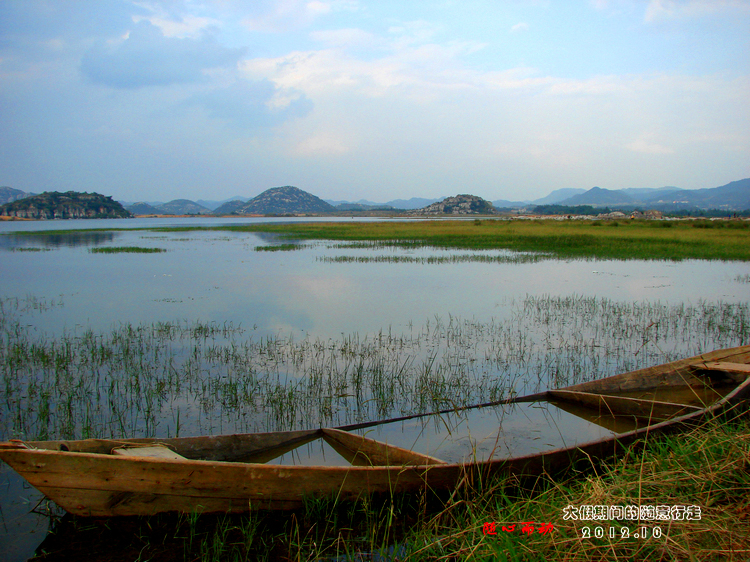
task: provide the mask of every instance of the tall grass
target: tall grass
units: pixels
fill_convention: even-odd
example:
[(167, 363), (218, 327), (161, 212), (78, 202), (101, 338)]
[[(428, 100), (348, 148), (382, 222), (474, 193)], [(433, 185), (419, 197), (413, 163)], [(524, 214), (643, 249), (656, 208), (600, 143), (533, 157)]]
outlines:
[(655, 221), (627, 221), (605, 223), (620, 228), (595, 228), (597, 222), (585, 221), (559, 221), (485, 220), (478, 229), (474, 222), (458, 220), (429, 221), (372, 222), (330, 222), (283, 224), (253, 224), (215, 228), (243, 232), (267, 232), (297, 239), (361, 242), (368, 241), (400, 247), (426, 247), (484, 250), (501, 249), (523, 252), (539, 252), (561, 258), (594, 258), (661, 260), (704, 259), (737, 260), (750, 261), (750, 221), (727, 221), (727, 227), (719, 228), (716, 221), (708, 221), (714, 228), (693, 228), (693, 221), (669, 221), (670, 228), (654, 228)]
[(145, 247), (127, 246), (123, 246), (121, 247), (98, 247), (89, 249), (89, 253), (115, 254), (122, 253), (160, 253), (168, 251), (162, 248)]
[[(366, 421), (472, 403), (574, 383), (750, 341), (750, 311), (747, 304), (712, 301), (674, 305), (656, 302), (625, 302), (573, 295), (566, 297), (532, 296), (510, 303), (508, 318), (485, 321), (435, 316), (397, 333), (390, 329), (367, 335), (349, 334), (337, 339), (294, 338), (259, 333), (230, 324), (185, 321), (114, 325), (107, 333), (81, 329), (52, 338), (29, 328), (28, 318), (65, 304), (35, 297), (0, 299), (0, 438), (54, 438), (162, 436), (301, 428)], [(632, 559), (683, 560), (746, 559), (750, 548), (747, 490), (750, 485), (750, 422), (740, 418), (715, 422), (681, 436), (650, 438), (608, 464), (553, 478), (543, 474), (533, 483), (468, 477), (459, 488), (444, 495), (363, 497), (345, 505), (332, 498), (310, 500), (302, 511), (283, 514), (254, 513), (244, 516), (163, 516), (108, 523), (113, 532), (84, 520), (65, 518), (43, 548), (62, 559), (81, 553), (93, 560), (111, 557), (113, 545), (142, 559), (227, 560), (269, 559), (324, 560), (388, 559), (397, 560), (577, 560)], [(667, 522), (569, 521), (562, 515), (568, 505), (698, 505), (703, 518)], [(530, 521), (537, 531), (527, 536), (519, 530)], [(554, 531), (541, 535), (537, 528), (551, 522)], [(649, 530), (649, 539), (633, 537), (643, 526)], [(484, 534), (488, 523), (496, 523), (496, 535)], [(515, 524), (514, 533), (501, 531)]]
[(304, 248), (304, 246), (299, 244), (278, 244), (276, 245), (255, 246), (255, 251), (265, 251), (269, 252), (286, 251), (291, 251), (300, 250)]
[[(582, 474), (572, 474), (566, 479), (553, 479), (543, 474), (531, 489), (517, 488), (507, 481), (498, 483), (484, 491), (468, 488), (438, 515), (428, 519), (418, 539), (411, 538), (409, 544), (426, 545), (413, 548), (405, 560), (424, 560), (471, 555), (475, 559), (541, 560), (560, 559), (580, 561), (603, 560), (746, 560), (750, 551), (750, 520), (746, 517), (750, 504), (745, 492), (750, 485), (750, 424), (746, 418), (731, 420), (713, 420), (702, 427), (683, 435), (651, 438), (644, 449), (641, 442), (608, 464)], [(567, 506), (629, 506), (699, 506), (700, 519), (633, 520), (565, 520)], [(545, 535), (535, 532), (529, 535), (502, 532), (501, 527), (533, 521), (536, 529), (544, 522), (553, 522), (554, 532)], [(497, 522), (497, 535), (484, 535), (484, 522)], [(598, 538), (597, 527), (603, 535)]]
[(534, 253), (515, 253), (510, 255), (500, 254), (491, 255), (485, 254), (453, 254), (445, 256), (419, 256), (397, 255), (359, 256), (328, 256), (315, 258), (319, 261), (326, 263), (411, 263), (435, 265), (465, 263), (487, 263), (506, 264), (535, 263), (549, 258), (549, 255)]
[(32, 330), (24, 319), (27, 314), (44, 314), (45, 302), (13, 299), (0, 300), (0, 438), (55, 438), (163, 436), (296, 429), (363, 422), (465, 406), (577, 383), (719, 348), (750, 343), (750, 308), (747, 303), (701, 301), (693, 305), (650, 302), (627, 303), (592, 297), (529, 297), (510, 303), (507, 318), (482, 321), (451, 316), (428, 318), (422, 325), (361, 335), (355, 332), (336, 339), (293, 338), (279, 334), (264, 334), (227, 323), (181, 321), (138, 325), (118, 324), (105, 333), (82, 328), (52, 338)]
[[(429, 247), (470, 250), (509, 250), (519, 252), (538, 252), (560, 258), (585, 258), (667, 260), (700, 259), (750, 261), (750, 221), (742, 220), (720, 221), (644, 221), (636, 220), (607, 222), (579, 220), (498, 220), (481, 220), (478, 228), (476, 221), (460, 220), (440, 220), (286, 223), (282, 224), (252, 223), (244, 225), (161, 227), (141, 229), (156, 232), (220, 231), (229, 232), (265, 232), (297, 240), (320, 240), (379, 243), (399, 247)], [(51, 235), (71, 236), (101, 232), (112, 232), (124, 229), (108, 228), (76, 231), (51, 231), (24, 233), (24, 236)], [(616, 226), (619, 228), (596, 228), (602, 225)]]

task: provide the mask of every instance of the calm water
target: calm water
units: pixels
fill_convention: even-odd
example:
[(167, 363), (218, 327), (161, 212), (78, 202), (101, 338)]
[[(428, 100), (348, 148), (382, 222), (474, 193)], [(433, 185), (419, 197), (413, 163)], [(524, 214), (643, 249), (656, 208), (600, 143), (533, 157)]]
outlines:
[[(508, 312), (508, 303), (526, 295), (592, 295), (623, 301), (695, 302), (700, 299), (747, 302), (750, 296), (750, 284), (735, 279), (750, 272), (747, 264), (730, 262), (546, 261), (522, 264), (325, 263), (320, 258), (327, 256), (373, 256), (377, 255), (440, 256), (451, 252), (429, 249), (403, 251), (332, 249), (322, 242), (302, 251), (256, 252), (254, 247), (274, 243), (274, 239), (250, 233), (212, 232), (160, 233), (134, 230), (63, 235), (0, 237), (0, 296), (34, 296), (64, 302), (64, 306), (45, 314), (40, 327), (54, 334), (80, 325), (105, 330), (117, 322), (143, 323), (189, 319), (228, 321), (264, 332), (331, 337), (352, 333), (364, 334), (390, 328), (400, 331), (428, 320), (449, 315), (478, 319), (503, 318)], [(136, 219), (119, 221), (59, 221), (20, 223), (0, 222), (0, 232), (61, 228), (128, 227), (198, 224), (209, 225), (238, 223), (219, 219)], [(167, 249), (163, 254), (91, 254), (88, 249), (111, 246), (141, 246)], [(12, 251), (21, 248), (41, 248), (48, 251)]]
[[(529, 297), (601, 299), (644, 306), (716, 308), (720, 303), (746, 305), (750, 300), (749, 266), (738, 262), (541, 261), (534, 263), (331, 263), (325, 258), (391, 256), (434, 257), (452, 255), (445, 250), (344, 249), (325, 242), (307, 243), (302, 251), (256, 252), (255, 247), (280, 243), (274, 237), (221, 231), (164, 233), (135, 230), (139, 227), (238, 224), (238, 220), (196, 218), (94, 221), (0, 222), (0, 242), (0, 298), (19, 299), (18, 313), (28, 334), (49, 339), (80, 334), (87, 329), (106, 334), (123, 325), (148, 325), (158, 322), (214, 322), (244, 329), (236, 339), (274, 337), (289, 342), (340, 342), (349, 338), (370, 342), (386, 334), (391, 340), (386, 370), (413, 369), (412, 380), (431, 361), (447, 386), (465, 378), (471, 387), (463, 399), (470, 402), (501, 377), (512, 377), (503, 390), (523, 393), (554, 384), (551, 373), (567, 354), (568, 371), (583, 371), (590, 378), (658, 361), (658, 353), (684, 353), (722, 345), (744, 343), (709, 332), (678, 335), (679, 325), (657, 342), (657, 354), (638, 353), (653, 332), (634, 335), (623, 344), (623, 326), (609, 327), (615, 320), (600, 310), (592, 325), (584, 307), (573, 315), (566, 309), (536, 313), (529, 309)], [(446, 440), (443, 426), (431, 427), (421, 422), (402, 423), (394, 434), (380, 428), (367, 435), (454, 461), (482, 451), (517, 454), (569, 444), (569, 434), (588, 441), (610, 433), (592, 424), (584, 425), (565, 412), (525, 405), (514, 408), (515, 414), (493, 410), (474, 416), (470, 431), (463, 420), (453, 420), (451, 438)], [(182, 428), (182, 435), (274, 429), (269, 406), (260, 401), (251, 415), (221, 404), (197, 405), (194, 395), (182, 391), (157, 404), (157, 423), (134, 420), (130, 430), (164, 436)], [(8, 560), (23, 559), (31, 554), (46, 532), (45, 520), (26, 516), (39, 497), (3, 465), (0, 469), (0, 504), (4, 525), (0, 529), (0, 551), (10, 552)], [(345, 423), (430, 409), (430, 404), (377, 402), (360, 412), (350, 389), (343, 391), (328, 418), (304, 411), (287, 425), (297, 427), (333, 422)], [(160, 248), (167, 252), (150, 254), (91, 254), (90, 248), (133, 246)], [(92, 228), (125, 228), (129, 230), (27, 236), (28, 231)], [(282, 462), (311, 462), (332, 452), (310, 446), (307, 460), (288, 458)], [(611, 360), (601, 347), (622, 347), (628, 359)], [(510, 341), (533, 339), (534, 359)], [(282, 376), (304, 380), (304, 371), (288, 370)], [(11, 438), (7, 411), (1, 439)], [(578, 359), (583, 347), (596, 359)], [(695, 332), (700, 319), (681, 329)], [(406, 395), (420, 387), (413, 385), (401, 392)], [(33, 303), (43, 303), (44, 311), (34, 310)], [(340, 368), (341, 358), (328, 358)]]

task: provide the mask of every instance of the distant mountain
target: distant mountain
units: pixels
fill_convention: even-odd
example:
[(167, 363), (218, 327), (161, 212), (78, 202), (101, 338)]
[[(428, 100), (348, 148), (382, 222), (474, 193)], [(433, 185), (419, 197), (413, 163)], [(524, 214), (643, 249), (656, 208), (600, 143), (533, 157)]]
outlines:
[(460, 215), (483, 214), (493, 214), (497, 211), (491, 203), (477, 196), (465, 194), (461, 194), (454, 197), (449, 197), (441, 201), (433, 203), (421, 209), (411, 211), (410, 214), (427, 215)]
[(574, 196), (584, 193), (587, 190), (580, 188), (562, 188), (553, 191), (545, 197), (532, 201), (532, 203), (536, 205), (555, 204)]
[(46, 192), (28, 197), (0, 206), (0, 215), (24, 218), (45, 219), (96, 218), (127, 218), (133, 216), (120, 203), (113, 201), (111, 197), (95, 193), (69, 191), (64, 193), (56, 192)]
[(704, 202), (705, 208), (727, 208), (740, 210), (750, 209), (750, 178), (735, 181), (720, 187), (696, 190), (696, 196), (702, 197)]
[[(356, 202), (354, 203), (342, 202), (334, 206), (337, 211), (380, 211), (378, 210), (387, 211), (392, 211), (395, 209), (389, 205), (383, 204), (367, 204)], [(325, 201), (329, 203), (331, 201)]]
[(627, 188), (620, 190), (635, 199), (648, 198), (659, 195), (662, 195), (673, 192), (681, 192), (686, 190), (672, 186), (666, 186), (659, 188)]
[(21, 199), (34, 195), (34, 194), (25, 192), (23, 191), (6, 186), (2, 186), (0, 189), (0, 205), (12, 202)]
[(339, 200), (335, 200), (325, 199), (324, 201), (336, 207), (343, 205), (360, 205), (364, 207), (377, 207), (387, 205), (384, 203), (379, 203), (363, 199), (357, 201)]
[(218, 215), (238, 213), (241, 208), (247, 203), (247, 201), (239, 200), (233, 200), (225, 203), (214, 209), (213, 212)]
[(153, 207), (164, 204), (164, 201), (133, 201), (117, 200), (126, 208), (136, 204), (145, 204), (149, 205)]
[[(231, 202), (221, 206), (214, 211), (218, 214), (234, 213), (239, 214), (258, 214), (262, 215), (275, 214), (305, 214), (328, 213), (336, 211), (335, 207), (315, 196), (294, 186), (283, 186), (269, 189), (245, 203), (236, 204)], [(233, 209), (228, 211), (225, 209)]]
[(733, 211), (750, 209), (750, 178), (735, 181), (720, 187), (691, 190), (672, 190), (644, 197), (644, 201), (652, 206), (662, 208), (680, 208), (719, 209)]
[(231, 202), (236, 201), (245, 202), (249, 200), (250, 198), (238, 196), (234, 196), (225, 200), (217, 201), (211, 200), (207, 200), (199, 199), (194, 202), (213, 211), (220, 207), (222, 205)]
[(575, 195), (559, 202), (559, 204), (571, 206), (578, 205), (607, 206), (622, 206), (629, 205), (634, 206), (637, 202), (635, 199), (619, 190), (609, 190), (598, 187), (594, 187), (589, 190), (581, 194)]
[(381, 203), (371, 201), (363, 199), (354, 202), (343, 200), (324, 200), (328, 203), (340, 209), (347, 210), (364, 210), (387, 209), (403, 210), (420, 209), (432, 203), (440, 201), (445, 198), (433, 198), (431, 199), (414, 197), (407, 200), (401, 199), (397, 199)]
[(137, 202), (132, 204), (126, 205), (125, 208), (134, 215), (151, 215), (162, 214), (159, 209), (145, 202)]
[(386, 204), (397, 209), (404, 209), (406, 210), (423, 208), (433, 203), (438, 202), (446, 198), (431, 198), (433, 199), (413, 197), (407, 200), (401, 199), (397, 199), (389, 201)]
[(721, 187), (692, 190), (681, 189), (674, 187), (665, 187), (653, 189), (645, 188), (634, 188), (618, 190), (609, 190), (595, 187), (585, 192), (558, 202), (559, 204), (569, 206), (583, 205), (616, 207), (623, 208), (646, 207), (653, 209), (667, 211), (686, 209), (720, 209), (730, 211), (737, 211), (750, 209), (750, 178), (729, 183)]
[[(588, 190), (577, 188), (564, 188), (553, 191), (545, 197), (531, 201), (513, 201), (500, 199), (490, 202), (496, 209), (557, 205), (568, 207), (585, 205), (598, 208), (606, 207), (628, 211), (638, 208), (644, 210), (650, 209), (666, 212), (716, 209), (731, 212), (750, 209), (750, 177), (715, 188), (688, 190), (672, 186), (653, 188), (631, 188), (612, 190), (595, 187)], [(436, 203), (443, 202), (447, 198), (433, 199), (424, 198), (396, 199), (381, 203), (363, 199), (354, 202), (348, 201), (322, 200), (295, 187), (287, 186), (269, 189), (253, 199), (238, 196), (222, 201), (200, 200), (196, 201), (180, 200), (167, 203), (155, 202), (144, 202), (154, 207), (155, 211), (144, 207), (133, 211), (138, 214), (172, 213), (177, 214), (207, 213), (210, 209), (216, 214), (298, 214), (339, 212), (398, 211), (425, 209)], [(15, 197), (25, 192), (6, 187), (0, 189), (0, 202), (4, 195)], [(178, 202), (191, 204), (198, 207), (177, 206)]]
[(499, 209), (503, 208), (507, 209), (508, 208), (515, 209), (524, 207), (528, 205), (528, 202), (524, 202), (505, 200), (498, 200), (492, 201), (493, 206)]
[(156, 208), (163, 214), (179, 215), (196, 214), (209, 214), (213, 211), (190, 200), (184, 199), (177, 199), (157, 206)]

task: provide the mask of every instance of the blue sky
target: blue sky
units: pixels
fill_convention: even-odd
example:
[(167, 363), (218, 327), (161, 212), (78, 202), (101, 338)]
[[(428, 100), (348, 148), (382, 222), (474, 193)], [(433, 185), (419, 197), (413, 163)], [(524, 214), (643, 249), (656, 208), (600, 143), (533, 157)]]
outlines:
[(434, 197), (469, 193), (489, 199), (529, 200), (541, 197), (558, 188), (713, 187), (750, 176), (750, 0), (414, 0), (407, 2), (355, 0), (4, 0), (0, 1), (0, 184), (27, 191), (66, 190), (97, 191), (121, 200), (224, 199), (234, 195), (253, 196), (271, 187), (291, 184), (326, 199), (385, 201), (402, 197)]

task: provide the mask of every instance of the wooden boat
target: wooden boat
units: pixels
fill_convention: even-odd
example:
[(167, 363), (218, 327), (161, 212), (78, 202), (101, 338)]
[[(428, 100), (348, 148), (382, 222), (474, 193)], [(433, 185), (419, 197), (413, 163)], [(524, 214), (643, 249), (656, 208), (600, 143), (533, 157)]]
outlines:
[[(553, 473), (581, 457), (601, 459), (615, 455), (624, 447), (650, 433), (674, 431), (739, 405), (750, 397), (750, 345), (711, 353), (569, 387), (518, 398), (507, 402), (551, 401), (566, 408), (583, 408), (604, 420), (622, 417), (639, 420), (640, 428), (604, 439), (532, 455), (467, 463), (451, 463), (356, 434), (365, 425), (267, 433), (163, 439), (142, 439), (23, 442), (15, 441), (0, 443), (0, 457), (40, 491), (72, 514), (91, 516), (145, 515), (168, 511), (189, 512), (241, 512), (253, 509), (281, 509), (299, 507), (305, 496), (333, 496), (345, 501), (370, 492), (398, 493), (430, 489), (452, 489), (472, 470), (486, 475), (506, 474), (537, 475), (543, 472)], [(347, 466), (285, 466), (267, 463), (284, 453), (321, 438), (351, 463)]]

